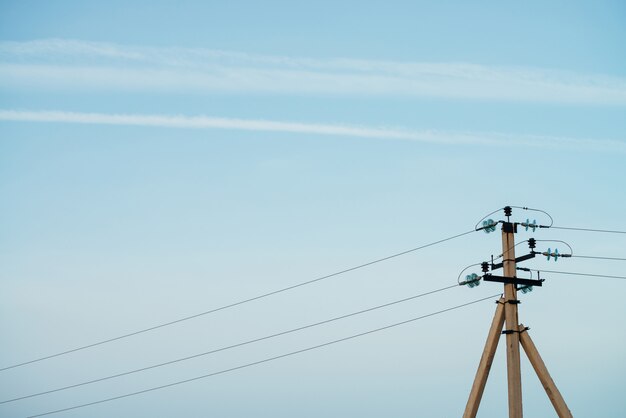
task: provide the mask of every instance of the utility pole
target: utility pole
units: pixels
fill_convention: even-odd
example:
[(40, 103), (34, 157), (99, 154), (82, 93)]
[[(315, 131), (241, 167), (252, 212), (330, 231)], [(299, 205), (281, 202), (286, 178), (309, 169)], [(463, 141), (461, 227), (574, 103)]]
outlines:
[[(519, 225), (534, 229), (538, 226), (534, 223), (515, 223), (510, 221), (512, 209), (508, 206), (504, 208), (505, 221), (495, 222), (491, 219), (483, 223), (483, 229), (487, 232), (495, 231), (495, 225), (502, 223), (502, 263), (482, 263), (483, 281), (504, 283), (504, 294), (498, 301), (496, 310), (464, 413), (462, 418), (475, 418), (477, 413), (497, 347), (500, 334), (506, 334), (506, 346), (509, 418), (523, 418), (520, 354), (520, 344), (526, 353), (559, 417), (560, 418), (573, 418), (571, 413), (549, 373), (528, 333), (528, 328), (518, 323), (518, 306), (520, 302), (517, 298), (517, 290), (532, 289), (532, 286), (542, 286), (543, 279), (526, 279), (517, 277), (517, 263), (533, 258), (539, 253), (534, 251), (535, 240), (531, 238), (529, 244), (531, 250), (530, 254), (515, 258), (515, 234)], [(480, 277), (471, 274), (464, 283), (472, 287), (478, 285)], [(497, 276), (487, 272), (503, 268), (503, 276)], [(552, 255), (548, 249), (548, 257)]]
[[(506, 334), (508, 390), (509, 418), (523, 418), (522, 405), (521, 372), (520, 364), (518, 307), (517, 291), (515, 283), (504, 283), (504, 291), (505, 321), (506, 327), (504, 334)], [(508, 222), (503, 223), (502, 230), (502, 246), (504, 277), (512, 279), (516, 277), (515, 243), (515, 234), (517, 225), (510, 222), (511, 208), (507, 207), (504, 212)]]

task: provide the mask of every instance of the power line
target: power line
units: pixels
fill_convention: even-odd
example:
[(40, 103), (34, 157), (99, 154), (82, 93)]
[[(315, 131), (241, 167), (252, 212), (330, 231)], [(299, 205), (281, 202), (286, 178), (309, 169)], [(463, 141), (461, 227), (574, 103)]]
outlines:
[[(535, 240), (535, 242), (546, 242), (561, 243), (567, 246), (568, 247), (570, 251), (569, 255), (564, 255), (567, 257), (573, 257), (574, 252), (572, 246), (567, 242), (562, 240), (544, 239), (542, 240)], [(563, 254), (560, 255), (563, 256)]]
[(12, 402), (35, 397), (65, 390), (95, 383), (140, 372), (184, 361), (216, 353), (254, 343), (306, 329), (325, 324), (372, 311), (397, 304), (454, 288), (460, 285), (456, 284), (448, 286), (408, 297), (351, 313), (314, 323), (269, 335), (208, 351), (165, 362), (124, 372), (96, 379), (41, 392), (15, 398), (2, 401), (0, 401), (0, 405)]
[(576, 272), (553, 271), (549, 270), (545, 270), (541, 269), (543, 270), (532, 270), (537, 272), (546, 273), (562, 274), (566, 275), (585, 276), (594, 277), (607, 278), (622, 279), (626, 280), (626, 276), (603, 275), (599, 274), (582, 273)]
[(440, 314), (484, 301), (500, 295), (500, 293), (493, 295), (424, 315), (389, 325), (328, 342), (276, 356), (219, 371), (175, 382), (142, 390), (91, 402), (29, 416), (28, 418), (34, 418), (68, 411), (103, 403), (138, 395), (149, 392), (167, 388), (195, 381), (238, 370), (265, 363), (302, 353), (367, 335), (413, 322)]
[(353, 271), (404, 255), (432, 246), (467, 235), (477, 231), (472, 230), (462, 233), (436, 241), (375, 260), (310, 280), (276, 290), (206, 311), (191, 315), (167, 322), (114, 337), (42, 357), (0, 368), (0, 372), (30, 364), (65, 355), (134, 336), (151, 331), (210, 314), (274, 295), (317, 282), (349, 272)]
[(626, 258), (612, 257), (595, 256), (577, 255), (572, 255), (571, 257), (579, 258), (594, 259), (610, 260), (621, 261), (626, 261)]
[(525, 210), (539, 212), (545, 214), (550, 220), (550, 225), (549, 225), (545, 227), (549, 228), (553, 227), (554, 220), (552, 216), (547, 212), (543, 210), (537, 208), (533, 208), (518, 206), (509, 206), (512, 208), (522, 209)]
[[(539, 226), (545, 228), (551, 228), (554, 222), (553, 217), (549, 213), (545, 211), (540, 209), (527, 207), (523, 206), (506, 206), (509, 208), (513, 208), (525, 210), (539, 212), (545, 214), (550, 220), (550, 224), (545, 226)], [(479, 227), (480, 223), (487, 218), (492, 215), (502, 210), (507, 209), (504, 207), (495, 210), (486, 215), (477, 222), (475, 226), (475, 230), (479, 231), (485, 229), (485, 227)]]
[(585, 231), (590, 232), (611, 233), (622, 234), (626, 234), (626, 231), (612, 230), (597, 229), (585, 228), (565, 227), (555, 226), (551, 226), (551, 228), (555, 229), (570, 230)]

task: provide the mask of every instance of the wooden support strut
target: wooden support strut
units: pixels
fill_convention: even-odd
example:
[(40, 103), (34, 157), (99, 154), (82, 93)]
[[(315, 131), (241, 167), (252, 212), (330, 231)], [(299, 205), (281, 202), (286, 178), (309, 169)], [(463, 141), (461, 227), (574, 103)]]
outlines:
[(463, 416), (463, 418), (475, 418), (479, 407), (496, 351), (498, 345), (499, 339), (504, 322), (504, 300), (502, 297), (498, 302), (496, 310), (488, 335), (475, 378)]
[(560, 392), (551, 377), (543, 361), (530, 336), (523, 325), (519, 325), (519, 335), (521, 344), (528, 358), (544, 388), (549, 398), (559, 417), (560, 418), (573, 418), (572, 414), (565, 402)]

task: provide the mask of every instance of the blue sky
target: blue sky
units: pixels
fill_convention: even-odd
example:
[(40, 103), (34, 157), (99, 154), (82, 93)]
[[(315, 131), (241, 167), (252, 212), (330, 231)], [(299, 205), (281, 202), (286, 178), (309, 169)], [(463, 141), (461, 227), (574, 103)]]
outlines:
[[(617, 1), (504, 4), (500, 2), (261, 2), (157, 2), (1, 1), (0, 10), (0, 248), (2, 364), (12, 364), (185, 316), (340, 270), (471, 229), (483, 215), (509, 203), (548, 210), (557, 225), (625, 230), (626, 86), (626, 5)], [(278, 361), (173, 388), (61, 414), (70, 417), (202, 416), (243, 417), (397, 416), (451, 417), (461, 416), (495, 306), (486, 302), (404, 326)], [(2, 399), (71, 384), (277, 332), (453, 284), (462, 268), (501, 253), (499, 234), (476, 234), (283, 294), (130, 339), (0, 373)], [(621, 417), (626, 414), (623, 401), (626, 339), (622, 324), (624, 280), (547, 275), (544, 286), (525, 296), (519, 312), (575, 416)], [(474, 289), (458, 288), (323, 327), (142, 374), (0, 406), (0, 415), (21, 417), (164, 384), (296, 350), (498, 293), (501, 286), (485, 283)], [(533, 235), (521, 232), (517, 239), (567, 240), (578, 254), (624, 257), (624, 237), (559, 230), (542, 230)], [(478, 416), (500, 418), (506, 411), (505, 360), (501, 344)], [(620, 275), (623, 261), (573, 259), (548, 263), (540, 259), (527, 262), (532, 268)], [(524, 406), (527, 416), (556, 416), (523, 354)], [(516, 209), (516, 219), (544, 218)]]

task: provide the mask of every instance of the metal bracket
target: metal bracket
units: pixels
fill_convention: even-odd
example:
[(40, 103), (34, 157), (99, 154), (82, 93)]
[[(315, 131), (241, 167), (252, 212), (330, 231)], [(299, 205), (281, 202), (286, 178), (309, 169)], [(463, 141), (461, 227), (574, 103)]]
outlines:
[(515, 223), (507, 222), (503, 222), (502, 231), (506, 233), (517, 233), (517, 224)]
[(525, 328), (514, 330), (504, 330), (500, 333), (502, 334), (506, 334), (521, 333), (526, 331), (530, 329), (529, 327), (523, 327)]
[[(537, 252), (531, 252), (529, 254), (515, 258), (515, 262), (517, 263), (531, 259), (536, 257)], [(498, 264), (493, 264), (491, 265), (491, 269), (492, 271), (503, 267), (503, 263), (496, 263)], [(506, 260), (509, 261), (513, 261), (511, 260)]]
[(485, 274), (483, 277), (484, 281), (496, 282), (508, 284), (517, 284), (533, 286), (542, 286), (543, 280), (528, 279), (522, 278), (512, 277), (498, 276), (489, 274)]

